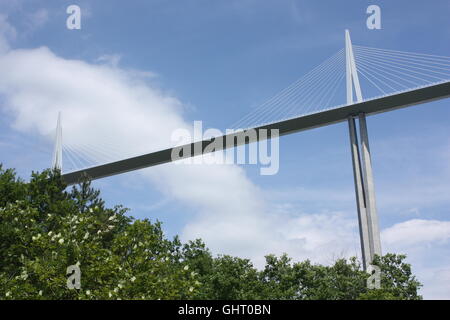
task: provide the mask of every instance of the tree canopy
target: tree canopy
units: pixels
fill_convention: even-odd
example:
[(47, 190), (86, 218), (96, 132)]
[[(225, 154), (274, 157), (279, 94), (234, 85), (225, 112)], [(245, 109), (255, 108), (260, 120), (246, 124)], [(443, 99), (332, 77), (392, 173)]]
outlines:
[[(294, 262), (286, 255), (279, 256), (267, 255), (264, 269), (256, 269), (250, 260), (226, 255), (214, 256), (200, 239), (183, 243), (176, 237), (170, 240), (165, 236), (160, 222), (147, 219), (135, 219), (128, 215), (128, 209), (118, 206), (108, 208), (100, 196), (100, 191), (93, 189), (88, 180), (68, 190), (58, 171), (46, 170), (40, 173), (33, 172), (30, 181), (26, 182), (18, 177), (13, 169), (4, 169), (0, 163), (0, 299), (334, 299), (422, 299), (417, 290), (422, 286), (411, 272), (411, 266), (405, 262), (405, 255), (390, 254), (376, 258), (373, 263), (382, 269), (381, 289), (368, 289), (366, 283), (368, 276), (356, 258), (338, 260), (331, 266), (314, 264), (309, 261)], [(67, 266), (77, 265), (81, 272), (81, 289), (69, 289), (67, 285)]]

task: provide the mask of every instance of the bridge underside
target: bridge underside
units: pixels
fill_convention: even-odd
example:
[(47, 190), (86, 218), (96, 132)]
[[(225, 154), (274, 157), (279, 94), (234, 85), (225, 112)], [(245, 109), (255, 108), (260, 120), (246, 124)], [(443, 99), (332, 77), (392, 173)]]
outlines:
[[(256, 139), (247, 138), (246, 130), (217, 138), (218, 139), (222, 138), (223, 144), (221, 148), (216, 148), (216, 150), (220, 150), (269, 138), (271, 129), (278, 129), (280, 136), (341, 122), (347, 121), (348, 117), (364, 113), (367, 115), (371, 115), (446, 98), (450, 96), (450, 81), (396, 94), (349, 105), (317, 113), (281, 121), (253, 128), (256, 130)], [(172, 152), (174, 148), (167, 149), (142, 155), (73, 172), (62, 175), (63, 179), (68, 185), (75, 184), (81, 181), (85, 176), (93, 180), (170, 162), (172, 161)], [(183, 159), (209, 152), (203, 152), (207, 146), (211, 144), (215, 139), (201, 141), (190, 144), (191, 153), (183, 155)], [(259, 129), (269, 129), (268, 136), (265, 135), (260, 137)], [(232, 141), (232, 144), (227, 144), (226, 141)]]

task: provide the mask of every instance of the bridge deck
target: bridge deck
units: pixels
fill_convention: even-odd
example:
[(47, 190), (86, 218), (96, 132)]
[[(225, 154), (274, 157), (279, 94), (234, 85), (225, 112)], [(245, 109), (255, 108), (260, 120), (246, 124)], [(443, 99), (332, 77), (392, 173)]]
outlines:
[[(259, 129), (279, 129), (280, 136), (306, 130), (341, 122), (346, 121), (349, 116), (356, 115), (360, 113), (371, 115), (446, 98), (450, 96), (450, 82), (444, 82), (438, 84), (399, 93), (354, 104), (340, 107), (308, 115), (281, 121), (253, 128), (258, 132)], [(78, 183), (81, 179), (84, 174), (91, 179), (97, 179), (144, 168), (167, 163), (172, 161), (171, 156), (173, 148), (167, 149), (93, 167), (68, 173), (62, 175), (64, 181), (69, 185)], [(246, 130), (223, 137), (223, 142), (222, 150), (231, 147), (235, 147), (241, 144), (239, 141), (246, 143), (255, 142), (261, 138), (257, 135), (256, 140), (244, 139)], [(205, 147), (209, 145), (214, 139), (210, 139), (190, 144), (192, 152), (183, 157), (190, 157), (202, 154)], [(233, 144), (228, 145), (224, 142), (227, 141), (233, 141)]]

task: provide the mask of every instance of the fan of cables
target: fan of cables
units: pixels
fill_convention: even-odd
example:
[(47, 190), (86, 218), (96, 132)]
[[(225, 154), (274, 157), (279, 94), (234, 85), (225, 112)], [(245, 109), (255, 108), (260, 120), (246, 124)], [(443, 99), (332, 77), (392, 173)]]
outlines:
[(359, 74), (371, 85), (377, 89), (382, 95), (390, 95), (398, 92), (410, 90), (439, 83), (448, 81), (450, 78), (450, 57), (414, 53), (358, 46), (354, 46), (355, 58)]
[[(256, 108), (229, 127), (236, 129), (241, 128), (245, 129), (336, 108), (344, 105), (344, 101), (338, 99), (344, 97), (341, 93), (345, 93), (345, 50), (342, 49), (310, 72)], [(365, 100), (397, 93), (449, 81), (450, 77), (450, 57), (373, 48), (353, 45), (356, 65), (363, 91), (363, 96)]]
[(233, 124), (228, 128), (240, 128), (244, 129), (295, 117), (325, 110), (333, 106), (335, 97), (340, 88), (344, 91), (345, 65), (345, 50), (341, 49), (335, 54), (326, 60), (321, 64), (280, 92), (254, 109), (248, 114)]

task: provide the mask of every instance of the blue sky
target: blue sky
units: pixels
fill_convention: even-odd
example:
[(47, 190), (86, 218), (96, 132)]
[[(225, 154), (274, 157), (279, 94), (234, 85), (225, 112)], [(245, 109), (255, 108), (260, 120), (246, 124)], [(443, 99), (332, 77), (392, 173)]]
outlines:
[[(312, 69), (344, 46), (344, 29), (351, 29), (353, 44), (398, 50), (450, 56), (449, 1), (433, 1), (432, 5), (424, 1), (246, 1), (134, 1), (132, 5), (123, 1), (0, 1), (0, 37), (8, 46), (1, 55), (5, 55), (0, 83), (0, 160), (7, 167), (15, 167), (21, 176), (28, 177), (31, 170), (40, 170), (49, 165), (51, 157), (51, 134), (57, 120), (52, 110), (63, 109), (63, 128), (70, 126), (69, 107), (76, 111), (90, 105), (85, 114), (102, 115), (101, 126), (107, 131), (118, 119), (109, 119), (105, 96), (91, 97), (105, 88), (79, 88), (70, 81), (85, 81), (84, 76), (101, 79), (112, 77), (118, 90), (123, 89), (117, 113), (123, 115), (122, 128), (149, 133), (143, 140), (156, 147), (161, 136), (152, 136), (151, 127), (161, 125), (161, 118), (173, 124), (191, 124), (195, 120), (202, 120), (205, 126), (223, 129)], [(347, 125), (343, 123), (283, 137), (280, 143), (280, 172), (273, 176), (261, 176), (257, 166), (244, 166), (228, 169), (186, 169), (186, 176), (176, 178), (169, 167), (113, 177), (94, 182), (111, 205), (119, 203), (131, 208), (132, 216), (162, 220), (168, 235), (180, 234), (186, 239), (202, 237), (215, 253), (229, 253), (252, 258), (259, 265), (264, 254), (287, 252), (296, 259), (308, 259), (327, 264), (335, 257), (359, 254), (356, 214)], [(450, 220), (449, 216), (450, 164), (450, 112), (447, 99), (397, 111), (369, 117), (368, 121), (383, 247), (384, 251), (407, 253), (415, 271), (425, 285), (422, 293), (428, 298), (450, 298)], [(64, 99), (54, 100), (49, 72), (61, 72), (73, 96), (71, 106), (59, 105)], [(67, 5), (78, 4), (82, 11), (82, 30), (68, 30), (65, 26)], [(382, 12), (382, 30), (368, 30), (366, 8), (372, 4), (380, 5)], [(126, 103), (127, 91), (146, 86), (141, 100)], [(203, 203), (202, 194), (217, 191), (216, 203)], [(152, 101), (168, 108), (170, 116), (152, 109)], [(142, 115), (131, 114), (142, 106), (138, 103), (149, 106)], [(271, 225), (277, 236), (264, 235), (269, 228), (264, 221)], [(92, 130), (92, 141), (104, 133), (100, 130)], [(6, 69), (13, 63), (18, 63), (15, 70)], [(14, 70), (27, 74), (22, 79)], [(261, 205), (264, 213), (257, 213)]]

